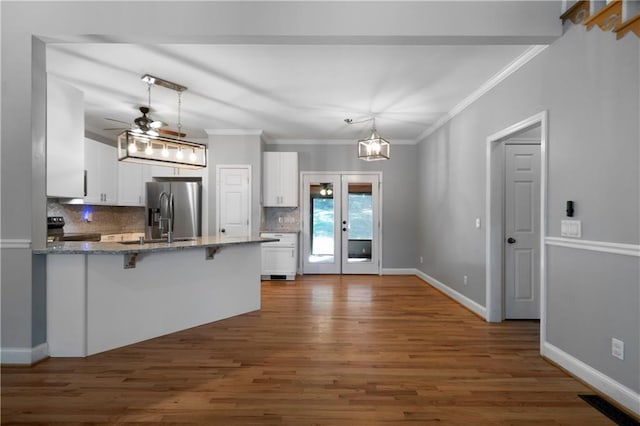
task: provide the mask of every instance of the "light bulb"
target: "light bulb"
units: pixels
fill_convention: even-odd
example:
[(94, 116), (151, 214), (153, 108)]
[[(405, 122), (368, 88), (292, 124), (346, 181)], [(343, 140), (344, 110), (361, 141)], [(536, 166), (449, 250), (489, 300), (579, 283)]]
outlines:
[(162, 151), (161, 150), (161, 155), (166, 158), (167, 157), (169, 156), (169, 152), (166, 145), (164, 145)]
[(191, 152), (189, 159), (191, 160), (189, 161), (195, 162), (197, 160), (197, 156), (195, 150), (195, 149), (196, 148), (192, 149), (192, 154)]
[(136, 146), (135, 142), (131, 142), (128, 146), (128, 149), (129, 153), (133, 153), (132, 154), (137, 152), (137, 144)]
[(332, 189), (328, 189), (327, 191), (327, 195), (331, 195), (333, 194), (333, 190)]
[(150, 156), (151, 155), (153, 154), (153, 151), (151, 143), (147, 143), (146, 149), (145, 150), (145, 154)]
[(179, 160), (182, 160), (183, 159), (183, 155), (182, 148), (179, 148), (176, 154), (176, 158)]
[(324, 188), (320, 190), (320, 195), (325, 196), (327, 193), (326, 188), (325, 190)]
[(380, 143), (376, 141), (372, 145), (372, 151), (376, 154), (380, 154), (381, 148), (381, 147)]

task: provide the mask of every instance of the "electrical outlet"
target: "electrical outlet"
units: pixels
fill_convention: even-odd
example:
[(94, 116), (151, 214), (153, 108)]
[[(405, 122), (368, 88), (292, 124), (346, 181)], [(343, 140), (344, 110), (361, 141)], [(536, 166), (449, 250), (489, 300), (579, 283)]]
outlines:
[(468, 277), (469, 276), (465, 275), (464, 276), (463, 282), (465, 286), (468, 285)]
[(423, 265), (423, 258), (421, 255), (419, 259), (421, 265), (422, 263)]
[(624, 360), (624, 342), (618, 339), (612, 337), (611, 342), (611, 350), (612, 356), (613, 356), (621, 360)]

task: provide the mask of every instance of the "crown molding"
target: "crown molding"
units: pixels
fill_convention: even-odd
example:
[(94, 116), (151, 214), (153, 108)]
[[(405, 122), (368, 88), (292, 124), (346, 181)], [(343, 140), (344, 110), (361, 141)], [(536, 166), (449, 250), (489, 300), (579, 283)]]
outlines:
[(534, 45), (529, 48), (508, 65), (488, 80), (482, 85), (459, 103), (427, 129), (416, 139), (416, 143), (421, 142), (481, 97), (508, 77), (513, 74), (547, 48), (549, 45)]
[(262, 136), (264, 130), (260, 129), (204, 129), (208, 136), (216, 136), (220, 135), (225, 136), (238, 136), (247, 135), (258, 136)]
[[(265, 143), (268, 145), (354, 145), (358, 144), (356, 139), (265, 139)], [(389, 141), (391, 146), (398, 145), (416, 145), (417, 140), (407, 139), (402, 139), (398, 140), (393, 140)]]

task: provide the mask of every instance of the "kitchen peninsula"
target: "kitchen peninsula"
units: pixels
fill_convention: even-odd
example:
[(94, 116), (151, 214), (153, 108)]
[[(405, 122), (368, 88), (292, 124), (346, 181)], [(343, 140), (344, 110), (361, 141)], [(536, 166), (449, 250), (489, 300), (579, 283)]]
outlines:
[(86, 356), (248, 312), (260, 309), (260, 243), (275, 240), (256, 237), (210, 237), (196, 237), (187, 241), (144, 243), (69, 242), (49, 243), (46, 249), (34, 250), (35, 255), (46, 255), (47, 273), (47, 337), (50, 357)]

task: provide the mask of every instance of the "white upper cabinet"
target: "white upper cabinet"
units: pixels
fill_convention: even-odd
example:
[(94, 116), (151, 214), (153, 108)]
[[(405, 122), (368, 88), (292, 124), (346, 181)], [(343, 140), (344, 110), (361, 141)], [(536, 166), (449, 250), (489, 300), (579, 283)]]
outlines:
[(141, 164), (118, 161), (118, 187), (117, 191), (118, 199), (118, 205), (123, 206), (145, 206), (145, 201), (144, 170), (146, 166)]
[(264, 152), (263, 157), (263, 205), (266, 207), (298, 207), (298, 152)]
[(73, 198), (82, 198), (84, 194), (84, 98), (83, 92), (58, 80), (51, 76), (47, 76), (46, 159), (46, 192), (48, 197)]
[(87, 204), (117, 205), (117, 176), (118, 170), (117, 151), (115, 147), (87, 138), (85, 138), (84, 161), (84, 165), (86, 172), (86, 195), (83, 200)]

